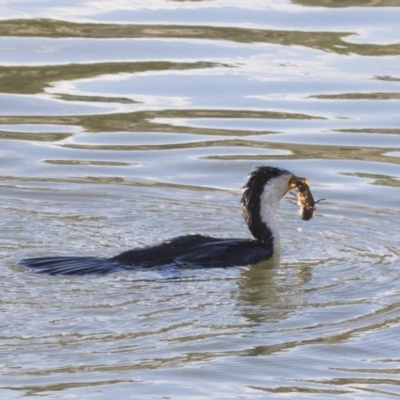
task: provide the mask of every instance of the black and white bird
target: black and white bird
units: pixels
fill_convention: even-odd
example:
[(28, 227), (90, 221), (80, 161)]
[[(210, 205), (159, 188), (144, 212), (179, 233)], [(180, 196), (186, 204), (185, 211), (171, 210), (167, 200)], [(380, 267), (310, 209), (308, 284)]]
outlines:
[(101, 274), (138, 268), (171, 266), (180, 267), (199, 268), (226, 267), (252, 265), (270, 258), (279, 247), (279, 235), (276, 225), (276, 215), (280, 201), (285, 194), (299, 186), (308, 188), (308, 181), (304, 178), (299, 178), (289, 171), (269, 166), (261, 166), (251, 172), (246, 183), (243, 188), (243, 194), (241, 200), (243, 216), (254, 239), (225, 239), (195, 234), (177, 237), (157, 245), (129, 250), (111, 258), (68, 256), (54, 256), (25, 259), (19, 262), (19, 265), (29, 268), (39, 273), (45, 273), (55, 275), (72, 275)]

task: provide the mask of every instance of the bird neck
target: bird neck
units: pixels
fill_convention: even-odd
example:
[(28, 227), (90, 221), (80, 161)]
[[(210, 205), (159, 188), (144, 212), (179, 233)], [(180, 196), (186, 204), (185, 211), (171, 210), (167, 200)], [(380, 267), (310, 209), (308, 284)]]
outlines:
[(279, 208), (279, 203), (286, 190), (291, 174), (283, 174), (282, 176), (262, 182), (250, 180), (245, 186), (241, 202), (243, 206), (243, 215), (250, 231), (256, 240), (261, 242), (269, 247), (273, 247), (274, 251), (279, 249), (280, 240), (276, 222), (276, 215)]
[(260, 199), (259, 223), (260, 223), (259, 235), (255, 238), (267, 244), (272, 241), (273, 250), (278, 250), (280, 246), (280, 240), (279, 231), (277, 227), (276, 220), (276, 216), (279, 206), (280, 197), (278, 198), (275, 197), (275, 192), (270, 190), (267, 184), (262, 195)]
[(248, 226), (255, 239), (264, 243), (269, 246), (271, 246), (275, 249), (279, 249), (279, 233), (276, 224), (276, 214), (279, 208), (279, 203), (280, 197), (276, 197), (276, 192), (272, 186), (272, 182), (268, 182), (265, 186), (258, 199), (258, 203), (251, 212), (247, 221)]

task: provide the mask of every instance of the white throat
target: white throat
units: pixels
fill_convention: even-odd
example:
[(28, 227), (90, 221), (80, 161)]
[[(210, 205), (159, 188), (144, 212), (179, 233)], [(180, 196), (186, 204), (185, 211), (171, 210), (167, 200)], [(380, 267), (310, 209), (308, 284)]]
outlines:
[(280, 247), (280, 237), (276, 222), (276, 215), (278, 211), (281, 198), (286, 194), (289, 182), (292, 176), (291, 174), (285, 174), (270, 180), (265, 186), (260, 199), (260, 213), (261, 219), (269, 228), (274, 238), (274, 251), (278, 251)]

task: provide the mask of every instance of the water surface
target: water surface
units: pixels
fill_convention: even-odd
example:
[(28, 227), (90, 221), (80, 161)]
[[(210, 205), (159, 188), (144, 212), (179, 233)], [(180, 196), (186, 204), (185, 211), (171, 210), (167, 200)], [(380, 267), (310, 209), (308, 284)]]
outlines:
[[(0, 391), (2, 398), (167, 399), (208, 398), (216, 399), (315, 398), (389, 398), (400, 396), (398, 338), (400, 333), (399, 244), (400, 76), (399, 1), (377, 1), (201, 1), (53, 1), (0, 2), (0, 176), (1, 278)], [(167, 270), (123, 272), (106, 276), (58, 277), (34, 274), (15, 266), (20, 258), (47, 255), (88, 255), (111, 256), (135, 246), (145, 246), (185, 233), (199, 233), (222, 237), (250, 237), (239, 210), (240, 189), (251, 169), (262, 164), (282, 167), (309, 179), (316, 198), (326, 198), (311, 221), (302, 222), (289, 198), (282, 201), (279, 218), (282, 247), (280, 254), (260, 265), (223, 270)]]

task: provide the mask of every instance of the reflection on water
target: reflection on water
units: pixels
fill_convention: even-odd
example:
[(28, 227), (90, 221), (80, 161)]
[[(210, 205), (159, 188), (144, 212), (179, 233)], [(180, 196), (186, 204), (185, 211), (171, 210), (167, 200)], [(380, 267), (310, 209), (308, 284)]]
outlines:
[[(116, 62), (114, 63), (74, 64), (59, 65), (25, 66), (1, 66), (0, 68), (2, 93), (9, 93), (32, 94), (41, 93), (54, 82), (91, 78), (104, 75), (116, 75), (122, 73), (139, 73), (149, 71), (165, 70), (176, 69), (180, 70), (212, 67), (213, 64), (204, 62), (194, 63), (149, 62)], [(129, 103), (134, 101), (124, 98), (112, 97), (78, 96), (71, 93), (63, 96), (61, 98), (68, 101), (85, 101), (90, 102), (95, 101)]]
[[(267, 1), (249, 0), (125, 2), (21, 1), (3, 5), (0, 26), (0, 144), (1, 312), (2, 398), (37, 397), (118, 398), (274, 398), (279, 395), (294, 397), (386, 398), (399, 395), (397, 344), (399, 332), (398, 250), (400, 217), (398, 199), (400, 147), (399, 136), (399, 1)], [(240, 189), (249, 171), (258, 164), (273, 164), (308, 178), (316, 198), (326, 198), (311, 221), (303, 222), (288, 199), (283, 200), (279, 219), (282, 247), (280, 254), (260, 265), (223, 270), (156, 270), (119, 273), (101, 277), (52, 277), (32, 274), (15, 265), (23, 257), (70, 254), (111, 256), (134, 246), (144, 246), (191, 232), (223, 237), (249, 237), (239, 209)]]
[[(329, 31), (277, 30), (208, 26), (193, 26), (135, 25), (79, 24), (48, 20), (34, 20), (26, 21), (16, 20), (4, 23), (0, 22), (0, 32), (3, 37), (12, 36), (9, 40), (2, 39), (3, 43), (15, 43), (17, 52), (13, 54), (6, 47), (5, 54), (10, 53), (11, 57), (18, 59), (22, 55), (18, 51), (22, 41), (12, 37), (19, 36), (25, 36), (27, 31), (32, 31), (33, 36), (56, 38), (103, 38), (106, 45), (111, 46), (110, 53), (117, 52), (113, 47), (121, 44), (111, 40), (109, 44), (106, 39), (117, 38), (125, 38), (146, 39), (145, 41), (130, 42), (126, 40), (126, 44), (143, 51), (147, 45), (154, 46), (154, 42), (147, 39), (159, 38), (163, 40), (168, 39), (178, 39), (173, 45), (178, 47), (183, 46), (181, 50), (186, 50), (187, 54), (176, 55), (177, 58), (194, 56), (190, 46), (186, 46), (182, 39), (229, 41), (250, 44), (265, 43), (283, 46), (302, 46), (313, 49), (347, 55), (354, 54), (366, 56), (383, 56), (398, 55), (400, 51), (400, 45), (396, 43), (381, 44), (361, 43), (352, 42), (353, 36), (357, 36), (357, 32), (343, 30), (342, 32)], [(74, 59), (78, 56), (74, 52), (75, 46), (83, 52), (82, 43), (74, 43), (68, 39), (58, 42), (56, 46), (53, 40), (38, 39), (27, 39), (27, 42), (31, 41), (37, 52), (55, 54), (55, 60), (67, 51), (68, 56)], [(85, 40), (90, 54), (97, 58), (93, 53), (91, 46), (99, 47), (94, 40)], [(160, 48), (161, 54), (167, 58), (171, 57)], [(222, 42), (213, 45), (222, 48), (226, 47)], [(200, 44), (195, 41), (192, 46), (196, 49)], [(148, 57), (153, 60), (154, 54), (150, 53)], [(134, 54), (130, 57), (125, 56), (124, 58), (136, 58)], [(35, 59), (39, 62), (39, 58), (34, 54)], [(44, 54), (45, 59), (50, 56)]]
[(315, 1), (317, 0), (293, 0), (293, 3), (309, 6), (328, 7), (395, 7), (400, 5), (400, 2), (397, 0), (347, 0), (343, 1), (327, 0)]

